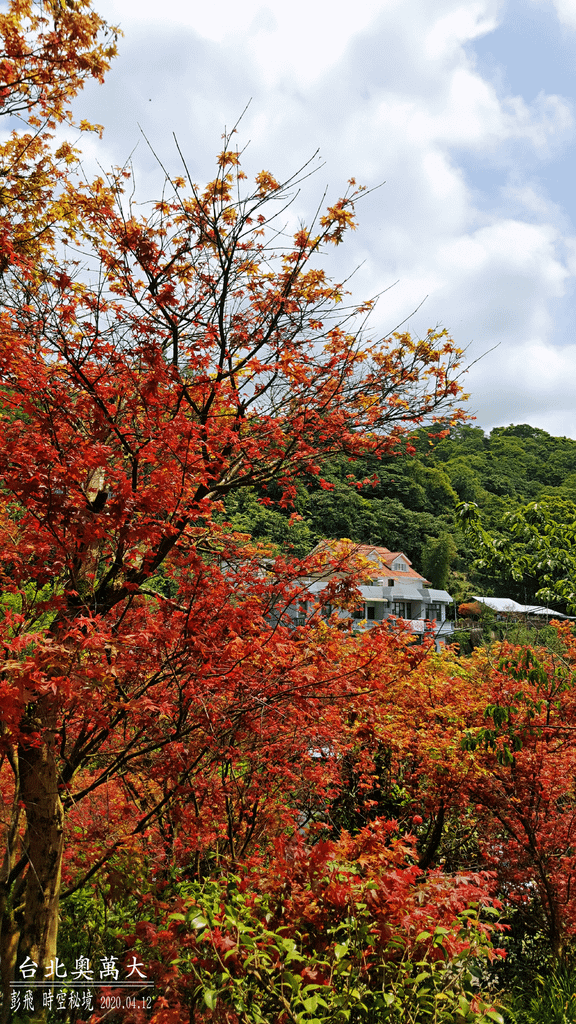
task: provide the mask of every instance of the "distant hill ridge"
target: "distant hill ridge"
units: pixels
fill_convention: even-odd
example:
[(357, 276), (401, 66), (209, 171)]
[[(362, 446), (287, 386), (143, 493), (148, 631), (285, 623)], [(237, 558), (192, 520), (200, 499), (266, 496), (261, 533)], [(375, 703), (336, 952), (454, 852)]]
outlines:
[[(356, 543), (386, 547), (392, 551), (403, 551), (423, 575), (432, 580), (435, 586), (446, 587), (459, 600), (465, 600), (474, 592), (502, 594), (524, 603), (535, 603), (533, 591), (538, 581), (524, 581), (519, 585), (504, 579), (487, 578), (472, 566), (474, 555), (455, 526), (454, 509), (459, 501), (474, 501), (480, 508), (485, 526), (494, 536), (501, 536), (503, 514), (546, 496), (573, 504), (576, 512), (576, 439), (552, 436), (540, 428), (524, 424), (495, 428), (487, 434), (479, 427), (469, 425), (452, 428), (448, 437), (440, 440), (430, 436), (442, 428), (420, 428), (413, 440), (416, 454), (392, 456), (380, 462), (364, 459), (352, 464), (343, 456), (332, 459), (323, 469), (323, 483), (314, 477), (298, 480), (295, 509), (302, 518), (289, 526), (287, 520), (292, 510), (262, 506), (253, 492), (246, 489), (227, 502), (228, 515), (236, 527), (300, 556), (310, 551), (322, 539), (348, 537)], [(274, 499), (280, 496), (269, 490), (261, 496)]]

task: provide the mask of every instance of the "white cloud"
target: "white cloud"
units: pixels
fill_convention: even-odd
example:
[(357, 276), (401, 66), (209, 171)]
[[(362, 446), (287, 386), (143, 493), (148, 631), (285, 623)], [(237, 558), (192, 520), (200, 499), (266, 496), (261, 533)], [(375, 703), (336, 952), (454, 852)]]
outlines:
[(425, 55), (432, 59), (449, 56), (458, 55), (458, 50), (463, 44), (496, 28), (498, 21), (494, 10), (490, 11), (490, 7), (496, 5), (488, 5), (481, 0), (475, 3), (470, 2), (456, 7), (435, 21), (425, 38), (424, 49)]
[(216, 8), (209, 4), (191, 4), (185, 0), (171, 0), (160, 5), (154, 0), (106, 0), (98, 5), (101, 12), (111, 23), (120, 23), (128, 31), (144, 23), (193, 31), (204, 39), (226, 46), (236, 46), (243, 41), (251, 60), (259, 67), (269, 84), (277, 81), (284, 75), (296, 76), (300, 82), (311, 83), (341, 58), (351, 38), (364, 30), (383, 8), (391, 10), (399, 4), (399, 0), (355, 0), (353, 17), (343, 17), (331, 0), (291, 0), (291, 4), (265, 3), (260, 0), (220, 0)]
[[(479, 363), (472, 372), (466, 386), (484, 389), (481, 409), (484, 419), (491, 426), (525, 422), (559, 436), (575, 436), (574, 402), (576, 344), (559, 348), (538, 338), (531, 338), (518, 345), (503, 345), (493, 354), (491, 359)], [(473, 400), (470, 407), (477, 408)]]
[[(576, 0), (544, 0), (545, 2), (551, 2), (556, 11), (558, 18), (563, 25), (570, 29), (576, 29)], [(543, 0), (531, 0), (542, 4)]]
[[(161, 8), (150, 0), (108, 0), (100, 7), (110, 21), (122, 20), (127, 34), (107, 87), (89, 90), (86, 115), (111, 125), (101, 163), (123, 161), (138, 138), (138, 121), (170, 167), (177, 163), (170, 133), (175, 130), (195, 178), (202, 180), (211, 172), (223, 125), (231, 125), (251, 96), (253, 100), (238, 135), (239, 144), (252, 140), (244, 161), (251, 173), (263, 166), (287, 176), (319, 147), (326, 165), (296, 200), (296, 213), (309, 216), (326, 180), (333, 196), (351, 176), (370, 186), (386, 179), (386, 185), (359, 205), (360, 229), (328, 261), (336, 276), (365, 260), (353, 282), (356, 297), (374, 294), (399, 278), (399, 283), (384, 299), (374, 318), (375, 327), (385, 332), (403, 319), (428, 293), (429, 299), (412, 322), (417, 331), (441, 321), (474, 356), (500, 343), (471, 373), (472, 403), (484, 425), (522, 420), (542, 426), (543, 402), (565, 401), (566, 431), (576, 436), (576, 415), (569, 400), (574, 347), (558, 348), (557, 315), (568, 295), (576, 269), (576, 241), (570, 237), (563, 214), (550, 200), (534, 172), (538, 162), (550, 159), (574, 134), (574, 119), (567, 100), (541, 92), (532, 104), (521, 96), (505, 95), (480, 74), (467, 44), (495, 27), (505, 12), (498, 0), (383, 0), (357, 0), (353, 17), (342, 18), (329, 0), (296, 0), (293, 5), (225, 0), (217, 8), (165, 0)], [(471, 187), (462, 164), (463, 154), (510, 177), (488, 202)], [(156, 172), (153, 156), (141, 145), (135, 156), (144, 191), (150, 189)], [(530, 158), (530, 178), (523, 170), (527, 154)]]

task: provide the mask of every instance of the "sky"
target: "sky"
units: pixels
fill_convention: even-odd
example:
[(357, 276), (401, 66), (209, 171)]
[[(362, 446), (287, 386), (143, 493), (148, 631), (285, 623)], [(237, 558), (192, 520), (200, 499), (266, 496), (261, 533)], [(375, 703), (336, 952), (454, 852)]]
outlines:
[(401, 322), (416, 336), (437, 325), (447, 328), (472, 365), (463, 383), (471, 396), (467, 407), (484, 429), (521, 422), (576, 439), (576, 197), (574, 170), (576, 166), (576, 0), (359, 0), (345, 5), (329, 0), (241, 0), (221, 0), (217, 5), (181, 0), (96, 0), (97, 11), (124, 31), (116, 60), (104, 86), (89, 85), (76, 108), (77, 114), (105, 124), (104, 141), (86, 154), (104, 167), (133, 159), (140, 196), (156, 195), (159, 169), (142, 131), (171, 174), (180, 168), (174, 134), (196, 182), (210, 180), (224, 129), (234, 125), (249, 102), (236, 136), (249, 175), (265, 168), (279, 178), (288, 177), (318, 151), (317, 170), (295, 201), (295, 213), (310, 218), (326, 187), (332, 200), (342, 194), (350, 177), (373, 190), (358, 206), (358, 229), (331, 258), (330, 271), (338, 279), (357, 268), (351, 286), (356, 301), (386, 290), (373, 314), (373, 336), (385, 336)]

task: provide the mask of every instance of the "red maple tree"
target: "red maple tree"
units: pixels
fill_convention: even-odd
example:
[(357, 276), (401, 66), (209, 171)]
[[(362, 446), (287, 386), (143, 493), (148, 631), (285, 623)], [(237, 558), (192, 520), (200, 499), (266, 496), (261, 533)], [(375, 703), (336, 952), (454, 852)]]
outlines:
[[(286, 240), (282, 216), (300, 178), (279, 183), (266, 171), (248, 185), (230, 138), (225, 138), (214, 179), (201, 189), (186, 174), (172, 178), (148, 217), (125, 196), (125, 171), (87, 185), (76, 172), (77, 154), (66, 144), (53, 149), (54, 126), (70, 118), (68, 102), (89, 74), (100, 79), (113, 52), (105, 26), (85, 2), (51, 8), (15, 0), (1, 18), (5, 110), (27, 120), (30, 132), (15, 131), (2, 146), (5, 191), (0, 339), (2, 610), (2, 784), (5, 797), (1, 956), (5, 993), (16, 964), (30, 956), (42, 976), (56, 952), (59, 899), (85, 884), (122, 848), (161, 841), (164, 854), (186, 862), (223, 847), (231, 861), (283, 826), (281, 792), (303, 786), (293, 767), (311, 745), (327, 743), (330, 714), (318, 725), (318, 708), (361, 688), (376, 656), (372, 641), (360, 643), (318, 625), (291, 633), (277, 614), (293, 600), (309, 564), (263, 566), (261, 555), (226, 526), (223, 499), (237, 487), (279, 485), (289, 505), (298, 473), (317, 474), (332, 454), (390, 453), (427, 417), (459, 415), (458, 350), (443, 331), (415, 341), (407, 333), (376, 341), (363, 332), (370, 303), (344, 309), (342, 285), (330, 281), (315, 261), (326, 245), (339, 243), (354, 223), (354, 204), (362, 191), (355, 184), (318, 219)], [(327, 792), (331, 782), (307, 756), (309, 784)], [(69, 240), (86, 252), (86, 259), (62, 255)], [(269, 769), (277, 765), (276, 804)]]
[(395, 664), (383, 665), (379, 684), (373, 687), (370, 701), (352, 697), (348, 706), (354, 720), (348, 748), (354, 753), (344, 763), (344, 784), (355, 798), (347, 804), (342, 793), (334, 808), (336, 820), (357, 824), (378, 814), (396, 813), (402, 829), (418, 835), (421, 869), (442, 863), (450, 870), (488, 869), (497, 873), (500, 898), (509, 906), (526, 912), (531, 906), (555, 958), (564, 958), (576, 933), (575, 858), (576, 803), (573, 784), (576, 753), (576, 714), (574, 676), (576, 647), (571, 623), (556, 624), (557, 638), (552, 650), (539, 645), (516, 645), (503, 641), (475, 650), (471, 657), (460, 657), (451, 649), (439, 655), (423, 656), (422, 648), (400, 650)]

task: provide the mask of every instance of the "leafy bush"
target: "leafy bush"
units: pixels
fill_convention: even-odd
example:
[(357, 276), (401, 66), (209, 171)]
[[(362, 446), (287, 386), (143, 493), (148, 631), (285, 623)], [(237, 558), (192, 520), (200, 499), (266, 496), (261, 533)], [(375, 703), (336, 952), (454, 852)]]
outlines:
[(576, 1020), (576, 972), (571, 967), (559, 965), (544, 976), (537, 976), (533, 981), (534, 988), (529, 992), (520, 992), (516, 990), (506, 1013), (506, 1020), (511, 1024), (573, 1024)]
[(497, 911), (487, 893), (487, 876), (447, 876), (437, 869), (423, 875), (417, 864), (414, 837), (395, 836), (395, 822), (376, 821), (353, 838), (344, 832), (339, 841), (281, 851), (266, 875), (229, 878), (227, 886), (221, 882), (187, 883), (181, 890), (178, 908), (169, 918), (169, 929), (149, 935), (180, 975), (170, 988), (179, 989), (180, 1013), (186, 1005), (189, 1021), (211, 1020), (233, 1024), (329, 1024), (379, 1024), (387, 1021), (405, 1024), (430, 1024), (503, 1022), (499, 1013), (478, 993), (483, 964), (497, 955), (491, 943)]

